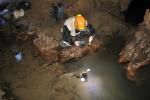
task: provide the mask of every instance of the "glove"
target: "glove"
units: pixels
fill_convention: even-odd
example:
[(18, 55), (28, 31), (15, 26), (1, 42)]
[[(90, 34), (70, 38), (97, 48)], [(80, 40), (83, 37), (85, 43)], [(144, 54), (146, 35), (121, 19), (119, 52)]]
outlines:
[(91, 43), (93, 40), (94, 36), (90, 36), (89, 39), (88, 44), (91, 45)]
[(80, 46), (80, 41), (76, 41), (74, 42), (75, 46), (78, 46), (76, 47)]

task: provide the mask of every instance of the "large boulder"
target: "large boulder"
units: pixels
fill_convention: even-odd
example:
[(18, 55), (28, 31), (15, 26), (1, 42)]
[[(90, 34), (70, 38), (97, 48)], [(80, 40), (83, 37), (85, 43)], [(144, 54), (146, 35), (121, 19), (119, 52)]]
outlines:
[(94, 52), (99, 49), (102, 43), (96, 38), (95, 37), (91, 45), (89, 47), (89, 45), (81, 47), (73, 46), (66, 48), (60, 48), (59, 46), (59, 42), (54, 39), (54, 38), (46, 36), (45, 34), (39, 34), (39, 35), (34, 41), (34, 45), (40, 56), (46, 60), (47, 61), (51, 63), (52, 62), (61, 62), (63, 63), (73, 59), (77, 60), (78, 59), (90, 53)]
[(150, 23), (149, 22), (150, 18), (149, 14), (150, 14), (149, 10), (147, 10), (145, 15), (143, 23), (141, 23), (139, 27), (135, 33), (133, 34), (132, 38), (127, 41), (129, 42), (127, 42), (122, 50), (119, 55), (120, 56), (119, 59), (119, 63), (121, 63), (125, 65), (125, 68), (127, 72), (127, 77), (131, 80), (135, 80), (137, 79), (136, 75), (138, 70), (141, 68), (142, 68), (147, 65), (150, 64), (150, 37), (149, 39), (150, 35), (150, 26), (149, 28)]
[(38, 39), (37, 37), (34, 41), (34, 45), (40, 56), (44, 59), (49, 62), (53, 62), (58, 61), (59, 58), (58, 57), (59, 53), (57, 49), (59, 46), (59, 44), (54, 38), (46, 36), (45, 34), (39, 34)]
[(69, 48), (65, 49), (61, 49), (60, 54), (60, 60), (61, 62), (65, 62), (73, 59), (76, 60), (84, 56), (85, 55), (90, 54), (88, 53), (93, 53), (94, 52), (100, 48), (101, 45), (102, 47), (102, 42), (98, 41), (97, 37), (96, 39), (95, 37), (91, 45), (87, 45), (82, 47), (73, 46)]

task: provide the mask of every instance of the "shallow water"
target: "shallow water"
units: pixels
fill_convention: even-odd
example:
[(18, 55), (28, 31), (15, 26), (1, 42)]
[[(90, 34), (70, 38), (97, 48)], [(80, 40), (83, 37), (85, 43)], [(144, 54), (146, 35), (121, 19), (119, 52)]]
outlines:
[(111, 44), (110, 42), (106, 47), (108, 48), (105, 51), (97, 53), (91, 56), (85, 57), (79, 61), (77, 62), (66, 64), (66, 66), (69, 66), (68, 69), (69, 70), (73, 72), (76, 70), (80, 70), (88, 68), (91, 68), (91, 72), (89, 74), (89, 79), (87, 83), (84, 84), (86, 85), (85, 87), (89, 94), (89, 100), (150, 100), (149, 91), (150, 91), (150, 87), (149, 83), (145, 83), (141, 85), (138, 85), (133, 82), (130, 81), (126, 78), (125, 73), (122, 66), (121, 65), (117, 63), (118, 55), (119, 52), (122, 45), (122, 38), (118, 38), (111, 40)]

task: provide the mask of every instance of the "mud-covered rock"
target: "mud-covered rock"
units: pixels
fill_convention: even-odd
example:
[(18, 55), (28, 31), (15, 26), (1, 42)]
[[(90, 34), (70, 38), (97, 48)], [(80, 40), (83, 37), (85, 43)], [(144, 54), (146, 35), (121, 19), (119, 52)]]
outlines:
[(69, 48), (63, 49), (61, 49), (60, 54), (60, 60), (61, 62), (65, 62), (73, 59), (77, 59), (76, 60), (80, 58), (80, 57), (84, 57), (83, 56), (88, 54), (94, 52), (100, 48), (101, 45), (102, 47), (102, 42), (98, 41), (97, 38), (94, 38), (94, 39), (91, 45), (89, 45), (81, 47), (73, 46)]
[(64, 63), (64, 62), (74, 59), (78, 59), (83, 56), (88, 54), (94, 52), (99, 49), (102, 43), (96, 38), (95, 37), (91, 45), (89, 47), (89, 45), (81, 47), (73, 46), (66, 48), (60, 48), (59, 45), (58, 41), (54, 40), (54, 38), (46, 36), (45, 34), (39, 34), (38, 39), (37, 37), (34, 41), (34, 45), (40, 56), (46, 60), (46, 61), (51, 62), (59, 62), (59, 61)]
[(34, 41), (34, 45), (40, 56), (46, 60), (47, 61), (51, 62), (58, 61), (58, 55), (59, 53), (57, 49), (59, 47), (59, 43), (55, 40), (54, 39), (54, 38), (46, 36), (45, 34), (39, 34), (38, 39), (37, 37)]
[(148, 64), (150, 64), (150, 37), (149, 39), (150, 35), (150, 29), (149, 24), (150, 26), (149, 19), (150, 21), (149, 13), (149, 9), (148, 11), (147, 9), (146, 14), (144, 18), (144, 22), (140, 24), (140, 25), (136, 32), (133, 34), (132, 38), (127, 41), (129, 42), (127, 42), (122, 50), (119, 55), (119, 63), (121, 63), (125, 65), (125, 69), (127, 70), (127, 77), (132, 80), (136, 80), (136, 74), (138, 69), (143, 67)]

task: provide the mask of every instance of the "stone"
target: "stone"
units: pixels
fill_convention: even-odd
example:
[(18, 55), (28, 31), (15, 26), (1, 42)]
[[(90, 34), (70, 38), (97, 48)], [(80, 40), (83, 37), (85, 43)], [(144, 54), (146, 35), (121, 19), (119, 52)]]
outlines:
[(65, 62), (70, 60), (74, 60), (72, 59), (76, 60), (84, 56), (85, 55), (92, 53), (99, 49), (102, 45), (102, 42), (99, 42), (97, 38), (94, 38), (94, 39), (91, 45), (87, 45), (82, 47), (73, 46), (66, 49), (67, 48), (61, 49), (60, 54), (60, 62)]
[(49, 62), (53, 62), (58, 61), (59, 57), (58, 59), (58, 55), (59, 53), (57, 49), (59, 46), (59, 44), (54, 38), (46, 36), (45, 34), (39, 34), (38, 39), (37, 37), (34, 41), (34, 45), (40, 56), (45, 59), (45, 60)]
[(124, 65), (127, 72), (127, 77), (131, 80), (135, 80), (137, 79), (136, 75), (138, 70), (149, 64), (150, 64), (150, 37), (149, 39), (150, 35), (150, 30), (149, 23), (150, 25), (149, 21), (150, 19), (149, 14), (149, 10), (147, 10), (145, 15), (143, 23), (141, 23), (139, 27), (135, 33), (134, 32), (132, 38), (127, 41), (125, 45), (121, 51), (119, 55), (119, 59), (118, 62)]

